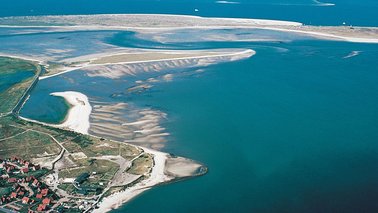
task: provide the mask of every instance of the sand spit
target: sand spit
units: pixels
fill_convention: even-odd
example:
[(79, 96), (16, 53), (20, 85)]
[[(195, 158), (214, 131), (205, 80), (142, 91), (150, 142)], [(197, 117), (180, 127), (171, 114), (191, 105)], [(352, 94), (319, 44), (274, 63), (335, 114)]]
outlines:
[(92, 108), (89, 103), (87, 96), (81, 93), (72, 91), (68, 91), (64, 92), (57, 92), (49, 94), (53, 96), (63, 97), (71, 106), (65, 119), (63, 123), (59, 124), (52, 124), (39, 121), (27, 118), (20, 116), (18, 117), (24, 120), (58, 128), (67, 128), (76, 132), (84, 134), (88, 134), (88, 130), (90, 126), (89, 120), (89, 116), (92, 110)]
[(141, 72), (158, 72), (164, 70), (179, 68), (187, 68), (192, 67), (205, 66), (217, 63), (224, 62), (240, 60), (246, 58), (253, 56), (255, 53), (255, 51), (247, 49), (249, 50), (242, 50), (225, 53), (220, 53), (211, 55), (188, 57), (176, 58), (157, 60), (151, 60), (130, 62), (110, 64), (97, 66), (86, 67), (82, 69), (87, 72), (88, 76), (95, 77), (104, 77), (108, 78), (115, 79), (128, 75), (134, 76)]
[(222, 18), (212, 18), (195, 16), (175, 15), (153, 14), (103, 14), (99, 15), (79, 15), (57, 16), (36, 16), (6, 17), (0, 18), (0, 27), (47, 27), (54, 28), (61, 31), (86, 30), (130, 30), (137, 31), (150, 30), (186, 29), (190, 28), (197, 29), (221, 29), (250, 28), (269, 29), (273, 30), (307, 34), (321, 39), (340, 40), (351, 42), (378, 43), (378, 28), (374, 27), (359, 27), (331, 26), (327, 27), (307, 26), (297, 22), (272, 20), (254, 19)]
[(124, 203), (130, 200), (138, 195), (154, 186), (165, 183), (171, 181), (182, 179), (205, 174), (207, 172), (207, 168), (204, 166), (191, 160), (179, 157), (173, 157), (168, 154), (153, 150), (145, 148), (143, 148), (146, 153), (151, 153), (154, 157), (154, 167), (153, 167), (149, 177), (134, 185), (121, 192), (117, 193), (103, 199), (99, 204), (99, 208), (94, 210), (93, 212), (98, 213), (107, 212), (119, 207)]
[(174, 157), (172, 156), (166, 160), (165, 173), (169, 175), (170, 176), (178, 178), (185, 178), (204, 174), (207, 170), (207, 168), (203, 168), (205, 167), (199, 163), (192, 161), (192, 160), (181, 157)]
[(60, 124), (53, 126), (61, 128), (68, 128), (80, 133), (84, 134), (88, 134), (88, 130), (90, 126), (89, 120), (89, 116), (92, 110), (92, 108), (89, 103), (87, 96), (81, 93), (72, 91), (67, 91), (65, 92), (59, 92), (51, 93), (50, 95), (61, 97), (63, 97), (71, 106), (64, 122)]
[(154, 28), (165, 27), (188, 27), (221, 26), (257, 26), (261, 25), (280, 26), (298, 26), (303, 24), (297, 22), (273, 20), (255, 19), (229, 18), (206, 18), (197, 16), (181, 15), (151, 14), (101, 14), (99, 15), (72, 15), (50, 16), (30, 16), (8, 17), (0, 18), (0, 25), (9, 26), (42, 26), (46, 27), (57, 26), (91, 26), (114, 27), (112, 26), (135, 28), (140, 27), (145, 28), (150, 27)]
[[(103, 77), (115, 79), (119, 78), (125, 75), (135, 75), (141, 71), (147, 72), (156, 71), (160, 71), (164, 69), (170, 69), (180, 67), (202, 66), (224, 61), (232, 61), (250, 57), (254, 55), (255, 51), (248, 49), (234, 49), (226, 50), (191, 51), (180, 51), (180, 53), (176, 56), (177, 51), (167, 52), (169, 51), (156, 51), (150, 54), (152, 58), (157, 57), (161, 59), (154, 59), (138, 60), (136, 59), (141, 58), (134, 55), (142, 55), (139, 53), (127, 53), (105, 54), (101, 56), (97, 55), (97, 58), (93, 58), (88, 62), (75, 67), (68, 67), (62, 71), (53, 75), (43, 76), (39, 78), (41, 80), (56, 76), (73, 71), (78, 70), (78, 69), (87, 71), (89, 77)], [(132, 57), (138, 61), (132, 60), (127, 55), (132, 54)], [(148, 55), (143, 57), (148, 59)], [(184, 55), (187, 57), (177, 57)], [(105, 63), (99, 64), (99, 62), (107, 62)], [(159, 54), (165, 55), (159, 57)], [(188, 54), (192, 55), (194, 56), (188, 56)]]
[(320, 39), (331, 40), (337, 40), (350, 42), (363, 43), (378, 43), (378, 28), (346, 27), (345, 26), (339, 27), (328, 27), (306, 26), (302, 26), (298, 27), (264, 27), (263, 29), (294, 33), (303, 34), (315, 37)]
[(164, 173), (165, 169), (165, 164), (168, 157), (168, 154), (144, 148), (144, 151), (147, 153), (153, 154), (154, 158), (154, 167), (153, 167), (149, 177), (119, 193), (116, 193), (105, 198), (99, 203), (99, 208), (94, 210), (93, 212), (104, 213), (102, 212), (107, 212), (120, 206), (124, 203), (128, 201), (146, 190), (147, 190), (154, 186), (174, 179), (173, 177), (169, 177)]

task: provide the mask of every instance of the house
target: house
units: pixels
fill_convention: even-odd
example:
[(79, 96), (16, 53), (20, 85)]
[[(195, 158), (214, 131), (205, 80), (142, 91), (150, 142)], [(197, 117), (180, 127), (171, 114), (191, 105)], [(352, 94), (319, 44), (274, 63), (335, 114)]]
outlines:
[(23, 205), (24, 204), (28, 204), (29, 200), (29, 197), (23, 197), (22, 200)]
[(16, 198), (17, 197), (17, 193), (13, 192), (12, 192), (10, 196), (10, 198)]
[(15, 178), (9, 178), (8, 181), (9, 183), (13, 183), (17, 182), (17, 179)]
[(22, 168), (21, 170), (22, 174), (23, 172), (24, 174), (29, 172), (29, 170), (26, 166), (25, 168)]
[(49, 205), (51, 200), (48, 198), (44, 198), (42, 201), (43, 204), (48, 205)]
[(42, 199), (43, 195), (41, 194), (37, 194), (36, 197), (38, 199)]
[(46, 209), (46, 205), (42, 204), (40, 204), (37, 209), (37, 211), (44, 211)]

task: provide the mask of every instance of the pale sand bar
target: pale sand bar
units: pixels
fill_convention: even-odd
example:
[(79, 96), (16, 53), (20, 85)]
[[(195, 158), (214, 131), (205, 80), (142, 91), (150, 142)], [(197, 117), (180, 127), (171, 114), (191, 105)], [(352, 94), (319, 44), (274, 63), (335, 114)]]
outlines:
[(322, 27), (316, 26), (305, 26), (300, 22), (271, 20), (257, 19), (225, 18), (213, 18), (194, 16), (157, 14), (102, 14), (100, 15), (75, 15), (53, 16), (32, 16), (6, 17), (0, 18), (0, 27), (45, 27), (47, 26), (59, 31), (88, 30), (107, 30), (111, 29), (118, 30), (167, 30), (195, 28), (196, 29), (214, 29), (237, 28), (253, 28), (266, 29), (305, 34), (324, 39), (333, 39), (353, 42), (374, 43), (378, 42), (378, 27), (357, 27), (335, 26), (326, 26)]
[(88, 134), (89, 126), (90, 128), (89, 118), (92, 108), (89, 103), (87, 96), (81, 93), (72, 91), (68, 91), (64, 92), (59, 92), (51, 93), (50, 95), (61, 97), (63, 97), (71, 106), (65, 120), (62, 124), (56, 125), (56, 127), (64, 128), (68, 128), (80, 133), (84, 134)]

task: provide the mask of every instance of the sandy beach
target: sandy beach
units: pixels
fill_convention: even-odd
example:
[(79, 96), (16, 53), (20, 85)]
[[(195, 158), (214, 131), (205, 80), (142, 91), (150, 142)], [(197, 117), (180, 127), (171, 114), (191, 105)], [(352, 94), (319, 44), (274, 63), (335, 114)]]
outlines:
[[(278, 31), (283, 31), (310, 35), (321, 39), (340, 40), (351, 42), (370, 43), (378, 43), (378, 28), (374, 27), (365, 27), (329, 26), (323, 29), (325, 27), (311, 26), (305, 26), (301, 23), (292, 21), (257, 19), (229, 18), (206, 17), (182, 15), (150, 14), (102, 14), (100, 15), (75, 15), (53, 16), (34, 16), (6, 17), (0, 18), (0, 27), (24, 27), (39, 28), (48, 26), (51, 30), (64, 31), (87, 30), (132, 30), (130, 31), (157, 30), (194, 29), (226, 29), (247, 28), (268, 29)], [(372, 31), (369, 33), (365, 32), (368, 30)]]
[(80, 133), (84, 134), (88, 134), (89, 126), (90, 128), (89, 118), (92, 108), (89, 103), (87, 96), (81, 93), (72, 91), (67, 91), (65, 92), (59, 92), (51, 93), (52, 97), (53, 96), (63, 97), (71, 106), (65, 120), (62, 124), (56, 125), (54, 126), (58, 127), (63, 128), (68, 128)]
[(117, 193), (103, 199), (99, 204), (99, 208), (94, 210), (93, 212), (98, 213), (108, 212), (112, 209), (118, 208), (120, 206), (124, 203), (130, 200), (146, 190), (147, 190), (156, 185), (175, 179), (172, 177), (170, 177), (165, 174), (165, 167), (166, 161), (168, 157), (168, 154), (153, 150), (145, 148), (143, 148), (146, 153), (154, 154), (154, 166), (150, 174), (149, 178), (146, 179), (128, 188), (124, 191)]
[(70, 108), (63, 123), (59, 124), (51, 124), (30, 119), (20, 116), (20, 118), (29, 121), (37, 123), (44, 125), (60, 128), (67, 128), (80, 133), (84, 134), (88, 134), (89, 126), (90, 128), (89, 116), (92, 110), (92, 108), (89, 103), (87, 96), (81, 93), (72, 91), (68, 91), (64, 92), (59, 92), (51, 93), (52, 96), (62, 97), (70, 104)]

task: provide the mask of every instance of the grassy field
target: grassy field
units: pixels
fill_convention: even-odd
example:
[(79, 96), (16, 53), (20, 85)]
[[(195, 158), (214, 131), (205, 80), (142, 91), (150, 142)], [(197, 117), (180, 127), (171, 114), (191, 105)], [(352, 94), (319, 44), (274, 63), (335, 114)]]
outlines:
[(64, 146), (70, 153), (82, 152), (88, 157), (97, 157), (107, 155), (113, 155), (115, 156), (120, 155), (126, 159), (130, 160), (141, 153), (141, 150), (133, 146), (127, 144), (117, 143), (113, 141), (87, 136), (81, 135), (77, 135), (76, 137), (69, 140), (65, 139)]
[(5, 158), (15, 156), (20, 157), (24, 159), (30, 159), (42, 157), (58, 155), (61, 151), (61, 147), (55, 142), (54, 142), (52, 138), (47, 135), (32, 131), (28, 130), (23, 130), (25, 131), (5, 140), (0, 140), (0, 157)]
[[(25, 131), (24, 129), (19, 128), (12, 126), (10, 126), (6, 123), (0, 123), (0, 141), (9, 137), (11, 137), (17, 134), (19, 134)], [(0, 118), (0, 122), (2, 121)]]
[(11, 111), (17, 104), (20, 99), (24, 94), (31, 84), (34, 78), (34, 76), (39, 74), (40, 68), (38, 64), (31, 62), (23, 60), (11, 58), (4, 57), (0, 57), (0, 101), (0, 113), (7, 113)]
[(138, 158), (134, 160), (132, 165), (128, 171), (126, 172), (133, 174), (140, 175), (144, 175), (149, 172), (153, 165), (153, 159), (151, 155), (147, 154), (143, 154)]

